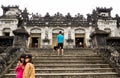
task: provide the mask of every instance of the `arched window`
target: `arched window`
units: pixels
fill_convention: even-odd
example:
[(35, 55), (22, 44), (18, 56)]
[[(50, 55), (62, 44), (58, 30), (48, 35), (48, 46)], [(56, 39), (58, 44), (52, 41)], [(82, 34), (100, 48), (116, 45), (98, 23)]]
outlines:
[(64, 33), (64, 30), (62, 29), (57, 28), (59, 29), (53, 29), (52, 33), (59, 33), (59, 31), (63, 31), (61, 32)]
[(3, 31), (3, 36), (10, 36), (10, 33), (11, 29), (9, 28), (4, 28)]
[(33, 30), (32, 28), (30, 32), (33, 33), (41, 33), (41, 29), (35, 28)]
[(75, 33), (81, 33), (81, 34), (85, 33), (85, 30), (83, 29), (77, 29), (76, 28)]
[(106, 28), (104, 29), (107, 33), (111, 33), (111, 29), (110, 28)]

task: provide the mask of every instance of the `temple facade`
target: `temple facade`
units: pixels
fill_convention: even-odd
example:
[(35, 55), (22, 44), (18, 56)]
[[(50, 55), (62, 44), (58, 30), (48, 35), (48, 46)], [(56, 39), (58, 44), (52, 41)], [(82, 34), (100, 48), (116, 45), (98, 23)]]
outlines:
[[(112, 8), (103, 8), (97, 7), (97, 8), (93, 10), (91, 14), (87, 14), (87, 18), (86, 18), (82, 15), (79, 12), (77, 15), (73, 16), (70, 15), (70, 13), (64, 15), (58, 12), (54, 15), (52, 16), (48, 13), (47, 12), (45, 16), (41, 16), (41, 15), (37, 13), (35, 14), (31, 14), (27, 11), (26, 7), (24, 10), (19, 9), (19, 6), (2, 6), (3, 11), (3, 15), (0, 16), (0, 46), (7, 46), (11, 45), (14, 38), (14, 36), (13, 31), (17, 29), (17, 28), (24, 27), (25, 29), (29, 34), (28, 40), (26, 40), (27, 44), (26, 46), (29, 48), (53, 48), (53, 46), (57, 45), (56, 36), (58, 35), (59, 31), (62, 31), (62, 33), (64, 36), (64, 48), (70, 48), (91, 47), (90, 38), (90, 34), (97, 28), (104, 31), (108, 33), (110, 37), (120, 37), (120, 19), (119, 15), (115, 14), (117, 15), (114, 17), (111, 16), (111, 14)], [(4, 37), (7, 40), (6, 44), (3, 40)]]

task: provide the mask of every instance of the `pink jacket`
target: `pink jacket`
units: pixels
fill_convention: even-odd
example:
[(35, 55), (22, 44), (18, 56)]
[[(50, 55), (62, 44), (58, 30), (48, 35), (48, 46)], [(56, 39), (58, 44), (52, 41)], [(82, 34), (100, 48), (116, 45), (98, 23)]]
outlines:
[[(23, 78), (23, 74), (24, 68), (23, 70), (22, 66), (18, 65), (15, 69), (16, 73), (16, 78)], [(23, 66), (24, 66), (24, 65), (23, 64)]]

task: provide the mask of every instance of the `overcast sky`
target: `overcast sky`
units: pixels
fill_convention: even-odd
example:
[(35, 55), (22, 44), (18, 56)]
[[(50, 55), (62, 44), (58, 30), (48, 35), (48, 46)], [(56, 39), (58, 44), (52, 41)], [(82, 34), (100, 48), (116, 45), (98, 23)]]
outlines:
[[(92, 10), (95, 9), (97, 8), (95, 7), (105, 7), (110, 8), (108, 7), (113, 7), (112, 14), (113, 18), (115, 15), (115, 14), (119, 14), (120, 16), (120, 0), (0, 0), (0, 5), (8, 6), (9, 5), (19, 5), (19, 8), (23, 10), (26, 7), (27, 8), (29, 13), (38, 13), (42, 15), (43, 16), (47, 13), (45, 12), (49, 12), (51, 16), (52, 15), (53, 15), (58, 12), (63, 13), (61, 14), (66, 15), (69, 11), (72, 16), (73, 16), (77, 14), (78, 13), (79, 13), (85, 16), (86, 18), (86, 14), (91, 13), (92, 13)], [(2, 15), (2, 10), (0, 7), (0, 15)]]

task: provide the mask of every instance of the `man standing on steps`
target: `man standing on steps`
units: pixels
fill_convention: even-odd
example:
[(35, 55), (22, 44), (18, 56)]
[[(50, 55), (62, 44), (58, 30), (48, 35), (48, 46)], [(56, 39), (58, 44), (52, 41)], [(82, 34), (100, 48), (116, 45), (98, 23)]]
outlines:
[(57, 52), (58, 50), (58, 55), (60, 55), (60, 50), (62, 50), (61, 56), (62, 55), (64, 54), (63, 46), (64, 36), (63, 37), (61, 30), (57, 36), (58, 48)]

